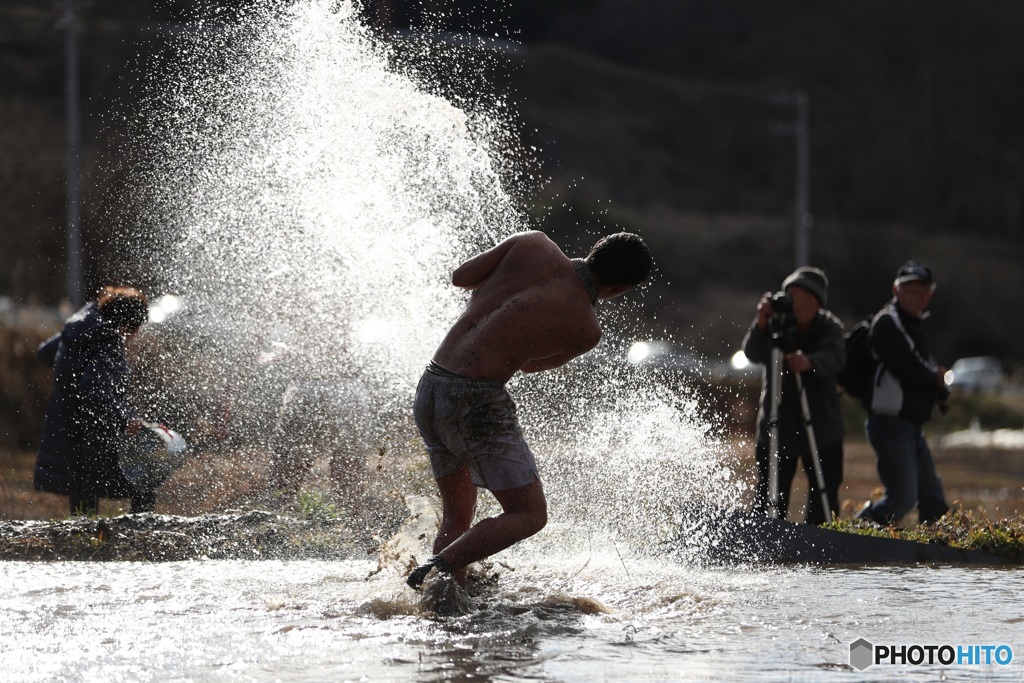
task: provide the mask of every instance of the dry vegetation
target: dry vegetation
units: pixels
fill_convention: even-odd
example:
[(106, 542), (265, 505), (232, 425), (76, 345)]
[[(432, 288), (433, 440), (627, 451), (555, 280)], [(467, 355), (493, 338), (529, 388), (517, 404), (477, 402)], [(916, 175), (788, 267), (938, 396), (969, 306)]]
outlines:
[[(881, 495), (872, 450), (862, 437), (863, 412), (851, 402), (844, 400), (848, 427), (841, 518), (836, 528), (862, 533), (877, 533), (983, 549), (1020, 559), (1021, 517), (1024, 513), (1024, 451), (943, 447), (941, 435), (975, 424), (984, 429), (1019, 428), (1024, 424), (1024, 396), (1017, 394), (994, 396), (954, 396), (949, 414), (930, 423), (929, 430), (938, 469), (955, 512), (945, 524), (927, 530), (916, 526), (913, 512), (903, 522), (903, 530), (864, 530), (849, 520), (864, 501)], [(282, 496), (269, 485), (269, 453), (261, 445), (231, 446), (198, 439), (193, 457), (160, 490), (156, 512), (197, 519), (197, 534), (223, 539), (224, 528), (207, 513), (229, 517), (240, 535), (259, 539), (264, 552), (272, 554), (288, 550), (281, 534), (297, 533), (305, 552), (320, 553), (340, 531), (348, 502), (332, 495), (325, 459), (318, 463), (297, 496)], [(34, 359), (34, 347), (46, 333), (0, 328), (0, 371), (3, 375), (2, 398), (3, 442), (0, 446), (0, 520), (62, 520), (68, 516), (67, 498), (33, 491), (34, 448), (49, 385), (48, 372)], [(368, 495), (366, 506), (370, 521), (364, 528), (389, 529), (405, 516), (404, 496), (434, 491), (419, 443), (411, 437), (411, 425), (404, 425), (367, 453)], [(197, 545), (170, 541), (192, 532), (158, 530), (155, 541), (131, 545), (125, 538), (139, 530), (119, 532), (122, 545), (106, 545), (95, 540), (110, 532), (102, 528), (71, 535), (57, 527), (46, 527), (22, 537), (21, 557), (43, 559), (93, 553), (98, 559), (124, 551), (137, 558), (186, 557)], [(719, 423), (745, 445), (726, 449), (734, 458), (722, 464), (749, 481), (753, 475), (753, 450), (749, 435), (756, 417), (757, 383), (720, 386), (703, 401), (708, 409), (727, 416)], [(271, 510), (292, 519), (323, 522), (335, 529), (329, 533), (310, 528), (294, 531), (262, 518), (233, 518), (246, 510)], [(802, 474), (797, 473), (789, 519), (801, 521), (807, 485)], [(128, 510), (127, 500), (103, 501), (99, 517), (116, 518)], [(229, 552), (231, 545), (217, 541), (217, 552)]]
[[(255, 447), (228, 452), (209, 451), (198, 454), (161, 489), (156, 511), (171, 514), (192, 515), (236, 509), (279, 509), (295, 503), (280, 499), (268, 485), (267, 467), (268, 455)], [(948, 500), (957, 507), (996, 518), (1024, 516), (1024, 451), (935, 448), (936, 465), (945, 484)], [(32, 490), (32, 470), (35, 460), (34, 452), (4, 449), (0, 454), (0, 519), (59, 519), (68, 515), (66, 498)], [(399, 506), (408, 493), (426, 493), (433, 489), (422, 459), (386, 451), (369, 457), (370, 489), (379, 503)], [(846, 445), (841, 517), (851, 517), (865, 500), (881, 495), (872, 449), (863, 439), (849, 439)], [(805, 477), (799, 472), (795, 478), (789, 519), (800, 522), (807, 490)], [(742, 457), (724, 464), (749, 480), (753, 471), (753, 447), (728, 449)], [(325, 468), (322, 463), (306, 482), (306, 490), (329, 490)], [(100, 515), (119, 515), (129, 509), (126, 501), (104, 501)], [(913, 513), (904, 522), (913, 523)]]

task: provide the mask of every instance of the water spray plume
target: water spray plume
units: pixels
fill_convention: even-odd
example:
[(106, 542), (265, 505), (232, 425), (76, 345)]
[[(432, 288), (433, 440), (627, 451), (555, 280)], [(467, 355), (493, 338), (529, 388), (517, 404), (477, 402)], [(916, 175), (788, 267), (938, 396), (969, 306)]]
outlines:
[[(194, 309), (212, 312), (192, 319), (213, 342), (202, 352), (224, 361), (211, 363), (226, 375), (238, 374), (237, 358), (278, 341), (300, 351), (289, 371), (297, 377), (356, 377), (370, 388), (379, 414), (410, 414), (415, 381), (464, 303), (466, 295), (450, 285), (450, 272), (467, 257), (530, 225), (503, 181), (498, 147), (510, 140), (503, 118), (493, 111), (460, 109), (404, 70), (391, 47), (376, 40), (360, 22), (354, 3), (320, 0), (263, 3), (243, 10), (229, 32), (184, 34), (167, 71), (155, 74), (155, 88), (138, 120), (145, 122), (145, 162), (134, 195), (157, 248), (149, 250), (148, 265), (161, 287)], [(562, 371), (513, 380), (510, 389), (521, 401), (524, 429), (539, 456), (554, 519), (616, 531), (634, 541), (671, 534), (678, 504), (697, 495), (730, 504), (739, 495), (717, 458), (722, 449), (714, 427), (695, 418), (697, 400), (646, 380), (617, 361), (622, 347), (615, 336), (630, 334), (629, 314), (622, 312), (602, 348)], [(408, 419), (399, 423), (409, 441), (416, 439)]]

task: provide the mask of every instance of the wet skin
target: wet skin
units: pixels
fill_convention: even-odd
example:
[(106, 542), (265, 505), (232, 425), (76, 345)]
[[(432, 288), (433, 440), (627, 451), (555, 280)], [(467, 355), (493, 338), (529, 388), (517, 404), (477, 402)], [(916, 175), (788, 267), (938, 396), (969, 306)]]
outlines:
[[(473, 292), (467, 307), (434, 354), (435, 363), (471, 379), (507, 381), (518, 371), (535, 372), (556, 368), (597, 346), (602, 333), (589, 295), (569, 258), (542, 232), (519, 233), (462, 264), (453, 274), (452, 284)], [(442, 502), (442, 522), (432, 550), (456, 569), (456, 579), (464, 582), (466, 567), (540, 531), (547, 523), (546, 500), (540, 480), (512, 489), (492, 492), (504, 511), (471, 527), (478, 493), (465, 466), (437, 480)], [(616, 297), (631, 287), (598, 285), (598, 299)]]

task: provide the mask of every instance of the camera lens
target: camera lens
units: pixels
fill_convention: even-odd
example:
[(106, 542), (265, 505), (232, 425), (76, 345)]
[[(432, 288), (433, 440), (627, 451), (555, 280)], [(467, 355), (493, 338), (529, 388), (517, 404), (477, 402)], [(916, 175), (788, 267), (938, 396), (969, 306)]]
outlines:
[(784, 292), (781, 291), (774, 294), (771, 299), (771, 305), (774, 312), (782, 313), (789, 312), (792, 308), (792, 299)]

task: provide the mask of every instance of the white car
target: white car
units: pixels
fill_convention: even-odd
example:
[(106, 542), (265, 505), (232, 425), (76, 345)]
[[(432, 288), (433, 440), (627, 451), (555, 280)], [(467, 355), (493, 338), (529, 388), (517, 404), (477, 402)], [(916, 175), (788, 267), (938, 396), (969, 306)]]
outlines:
[(951, 389), (969, 392), (997, 392), (1002, 388), (1003, 376), (1001, 363), (997, 358), (988, 356), (982, 357), (968, 357), (957, 360), (949, 371), (945, 374), (944, 381)]

